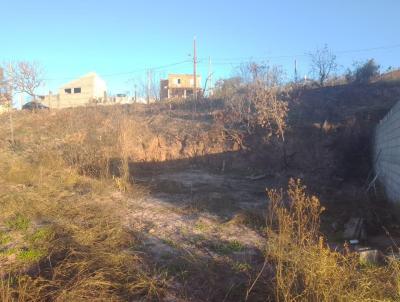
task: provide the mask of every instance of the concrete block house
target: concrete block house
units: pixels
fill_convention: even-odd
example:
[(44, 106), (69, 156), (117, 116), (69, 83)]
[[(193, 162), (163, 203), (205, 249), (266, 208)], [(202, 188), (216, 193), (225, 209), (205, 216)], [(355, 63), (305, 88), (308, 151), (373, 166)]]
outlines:
[(95, 73), (91, 72), (60, 87), (58, 93), (54, 95), (51, 94), (44, 96), (41, 102), (45, 105), (51, 108), (64, 108), (82, 106), (98, 103), (103, 103), (107, 102), (107, 95), (106, 91), (107, 89), (106, 82)]

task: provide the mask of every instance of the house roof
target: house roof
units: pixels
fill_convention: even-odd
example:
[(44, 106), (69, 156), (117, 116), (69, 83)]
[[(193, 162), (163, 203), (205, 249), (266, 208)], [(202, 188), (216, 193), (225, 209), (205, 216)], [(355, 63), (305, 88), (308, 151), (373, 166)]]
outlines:
[[(193, 74), (168, 74), (169, 78), (171, 76), (176, 76), (189, 77), (193, 77)], [(198, 74), (195, 76), (200, 77), (200, 75)]]
[(82, 79), (89, 78), (93, 78), (93, 79), (97, 78), (102, 79), (97, 75), (98, 74), (94, 72), (90, 72), (86, 74), (65, 84), (60, 87), (61, 89), (72, 86), (77, 82), (81, 81)]

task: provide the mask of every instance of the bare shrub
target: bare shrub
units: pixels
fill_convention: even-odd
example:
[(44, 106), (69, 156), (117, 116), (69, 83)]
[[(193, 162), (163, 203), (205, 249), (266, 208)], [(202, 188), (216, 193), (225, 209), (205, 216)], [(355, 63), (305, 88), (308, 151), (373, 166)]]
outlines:
[(214, 93), (214, 98), (218, 98), (223, 99), (225, 107), (225, 111), (231, 115), (232, 123), (238, 123), (242, 122), (246, 119), (248, 112), (251, 103), (247, 95), (247, 88), (245, 83), (241, 77), (238, 76), (218, 81), (215, 86)]
[(6, 63), (4, 67), (6, 79), (7, 83), (13, 91), (20, 93), (25, 93), (36, 99), (36, 90), (44, 83), (43, 76), (43, 71), (41, 67), (38, 63), (26, 61), (20, 61), (14, 62)]
[(215, 91), (215, 96), (223, 98), (225, 102), (225, 113), (224, 120), (229, 122), (234, 126), (244, 127), (250, 133), (256, 128), (262, 128), (267, 129), (267, 137), (274, 135), (284, 140), (284, 133), (287, 126), (286, 121), (288, 110), (288, 103), (283, 99), (286, 93), (285, 89), (282, 85), (283, 72), (281, 68), (277, 66), (270, 66), (264, 63), (259, 64), (255, 62), (243, 64), (239, 67), (239, 76), (219, 82)]
[(323, 48), (318, 48), (313, 52), (309, 54), (311, 62), (311, 71), (317, 79), (320, 86), (324, 86), (326, 81), (332, 73), (336, 71), (337, 67), (336, 57), (329, 48), (326, 43)]
[(261, 86), (255, 86), (251, 92), (255, 110), (255, 124), (267, 129), (268, 131), (268, 136), (275, 135), (283, 140), (284, 140), (284, 136), (285, 130), (287, 126), (286, 120), (288, 112), (288, 103), (280, 98), (280, 93), (279, 88), (268, 88)]
[(7, 106), (10, 104), (10, 100), (11, 98), (9, 94), (8, 87), (6, 80), (4, 78), (4, 72), (2, 67), (0, 65), (0, 106)]
[(118, 132), (118, 151), (121, 162), (120, 171), (120, 176), (124, 183), (124, 191), (128, 188), (131, 181), (131, 177), (130, 172), (129, 163), (132, 159), (132, 155), (136, 153), (135, 152), (138, 137), (137, 132), (138, 125), (131, 119), (125, 116), (121, 120), (119, 125)]

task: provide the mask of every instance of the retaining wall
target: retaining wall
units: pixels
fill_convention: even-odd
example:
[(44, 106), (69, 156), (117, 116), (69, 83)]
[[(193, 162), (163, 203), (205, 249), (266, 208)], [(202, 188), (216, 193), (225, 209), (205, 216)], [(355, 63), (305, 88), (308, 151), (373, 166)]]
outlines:
[(380, 121), (375, 130), (374, 149), (374, 169), (378, 179), (385, 189), (387, 197), (390, 201), (400, 205), (400, 102), (397, 102), (386, 116)]

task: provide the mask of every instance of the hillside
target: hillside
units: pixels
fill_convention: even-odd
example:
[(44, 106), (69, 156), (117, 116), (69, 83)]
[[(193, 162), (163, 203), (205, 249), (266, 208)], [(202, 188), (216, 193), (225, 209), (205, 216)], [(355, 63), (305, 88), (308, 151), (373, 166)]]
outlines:
[[(266, 139), (259, 130), (251, 133), (227, 126), (217, 118), (223, 107), (220, 100), (204, 100), (193, 109), (193, 104), (169, 104), (105, 106), (34, 112), (19, 111), (12, 113), (14, 141), (11, 141), (9, 115), (0, 115), (0, 201), (2, 208), (0, 215), (0, 293), (3, 301), (140, 301), (243, 301), (248, 293), (248, 301), (264, 301), (274, 296), (275, 267), (267, 262), (265, 255), (274, 247), (270, 226), (266, 225), (267, 207), (266, 188), (286, 188), (289, 178), (300, 178), (308, 187), (304, 194), (315, 194), (326, 209), (322, 217), (322, 235), (328, 235), (327, 240), (342, 243), (343, 223), (356, 213), (367, 216), (371, 207), (370, 196), (365, 194), (364, 186), (371, 168), (369, 149), (374, 126), (400, 97), (400, 84), (383, 82), (360, 86), (347, 85), (311, 89), (301, 88), (292, 93), (289, 105), (288, 128), (284, 145), (286, 157), (284, 162), (282, 147), (274, 138)], [(377, 268), (357, 268), (358, 283), (340, 283), (344, 295), (396, 299), (396, 283), (386, 280), (400, 272), (390, 265)], [(336, 270), (317, 278), (329, 285), (331, 276), (353, 276), (350, 266), (341, 267), (341, 255), (317, 244), (311, 236), (309, 249), (318, 247), (318, 252), (298, 254), (290, 244), (284, 249), (289, 256), (324, 255)], [(376, 218), (368, 221), (377, 235)], [(306, 200), (300, 185), (296, 192)], [(366, 290), (363, 282), (376, 285)], [(386, 211), (377, 211), (375, 206), (374, 211), (385, 217)], [(394, 224), (392, 219), (378, 223)]]

